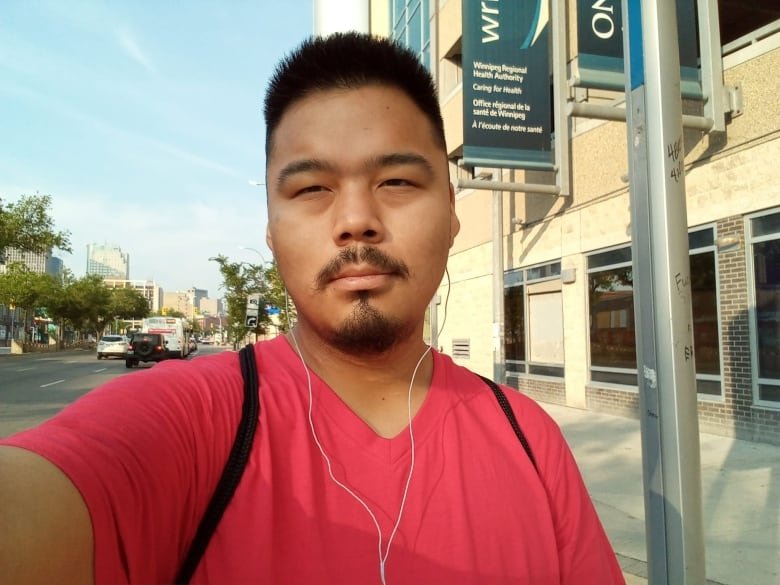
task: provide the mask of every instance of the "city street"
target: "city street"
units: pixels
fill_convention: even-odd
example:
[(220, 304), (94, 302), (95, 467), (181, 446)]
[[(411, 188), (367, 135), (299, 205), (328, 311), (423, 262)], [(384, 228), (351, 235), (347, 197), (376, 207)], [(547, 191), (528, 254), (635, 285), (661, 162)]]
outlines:
[[(0, 355), (0, 438), (35, 425), (55, 414), (65, 406), (95, 387), (115, 377), (154, 367), (155, 363), (143, 363), (132, 369), (126, 369), (124, 360), (117, 358), (98, 360), (94, 351), (81, 351), (38, 353), (20, 355)], [(199, 351), (193, 357), (224, 351), (225, 347), (209, 346), (200, 346)]]

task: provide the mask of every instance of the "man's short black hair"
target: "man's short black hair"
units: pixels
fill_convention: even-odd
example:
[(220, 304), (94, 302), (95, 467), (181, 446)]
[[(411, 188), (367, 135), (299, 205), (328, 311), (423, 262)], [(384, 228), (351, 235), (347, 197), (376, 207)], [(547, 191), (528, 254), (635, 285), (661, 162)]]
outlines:
[(412, 100), (431, 122), (436, 138), (445, 149), (444, 129), (435, 85), (431, 76), (414, 53), (396, 42), (359, 33), (337, 33), (324, 37), (311, 37), (302, 43), (278, 64), (271, 79), (265, 96), (264, 111), (266, 127), (266, 159), (270, 156), (273, 135), (287, 109), (296, 102), (317, 91), (340, 89), (356, 89), (370, 85), (383, 85), (393, 87), (403, 92)]

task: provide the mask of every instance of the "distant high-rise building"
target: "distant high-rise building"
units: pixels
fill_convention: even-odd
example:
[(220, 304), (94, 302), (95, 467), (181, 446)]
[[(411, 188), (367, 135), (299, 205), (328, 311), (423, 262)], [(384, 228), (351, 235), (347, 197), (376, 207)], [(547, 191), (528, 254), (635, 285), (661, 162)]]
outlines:
[(123, 253), (121, 248), (117, 245), (107, 243), (103, 244), (92, 243), (87, 245), (87, 262), (86, 275), (96, 275), (106, 278), (129, 280), (129, 253)]
[(172, 292), (166, 292), (163, 296), (163, 307), (161, 310), (164, 312), (175, 311), (184, 315), (188, 318), (192, 318), (195, 312), (190, 295), (186, 292), (180, 291), (176, 291)]
[(200, 300), (199, 307), (201, 314), (214, 316), (222, 314), (224, 311), (223, 303), (221, 299), (211, 298), (204, 298)]
[(33, 272), (50, 274), (57, 277), (63, 271), (63, 263), (61, 259), (51, 255), (51, 250), (43, 253), (25, 252), (12, 248), (6, 248), (0, 256), (0, 264), (7, 266), (16, 262), (24, 264), (27, 268)]
[(208, 297), (208, 291), (205, 289), (200, 289), (193, 287), (187, 290), (187, 292), (192, 306), (197, 312), (202, 310), (200, 304), (202, 300)]
[(104, 279), (104, 283), (110, 288), (132, 288), (139, 291), (146, 299), (149, 304), (151, 312), (158, 313), (163, 309), (163, 297), (165, 293), (162, 288), (153, 281), (145, 280), (110, 279)]
[(60, 277), (63, 272), (64, 268), (64, 264), (61, 258), (51, 256), (47, 258), (46, 265), (46, 272), (51, 275), (56, 277)]

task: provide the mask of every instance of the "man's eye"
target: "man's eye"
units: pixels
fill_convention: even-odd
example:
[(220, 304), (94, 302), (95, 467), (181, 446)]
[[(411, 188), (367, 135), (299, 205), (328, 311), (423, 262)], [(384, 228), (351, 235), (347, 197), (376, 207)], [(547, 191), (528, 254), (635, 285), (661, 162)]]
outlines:
[(395, 178), (386, 180), (381, 184), (384, 186), (410, 186), (413, 184), (405, 179)]
[(328, 190), (326, 188), (320, 185), (312, 185), (298, 190), (296, 194), (298, 195), (316, 193)]

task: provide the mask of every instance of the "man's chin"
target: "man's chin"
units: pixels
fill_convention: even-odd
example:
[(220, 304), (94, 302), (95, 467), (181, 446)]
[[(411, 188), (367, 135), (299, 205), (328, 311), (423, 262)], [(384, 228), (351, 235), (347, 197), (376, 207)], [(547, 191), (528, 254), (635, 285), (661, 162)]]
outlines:
[(337, 326), (331, 333), (329, 340), (334, 347), (345, 353), (353, 355), (380, 355), (387, 352), (399, 341), (403, 334), (404, 328), (401, 322), (384, 314), (369, 302), (369, 295), (363, 295), (350, 315)]

